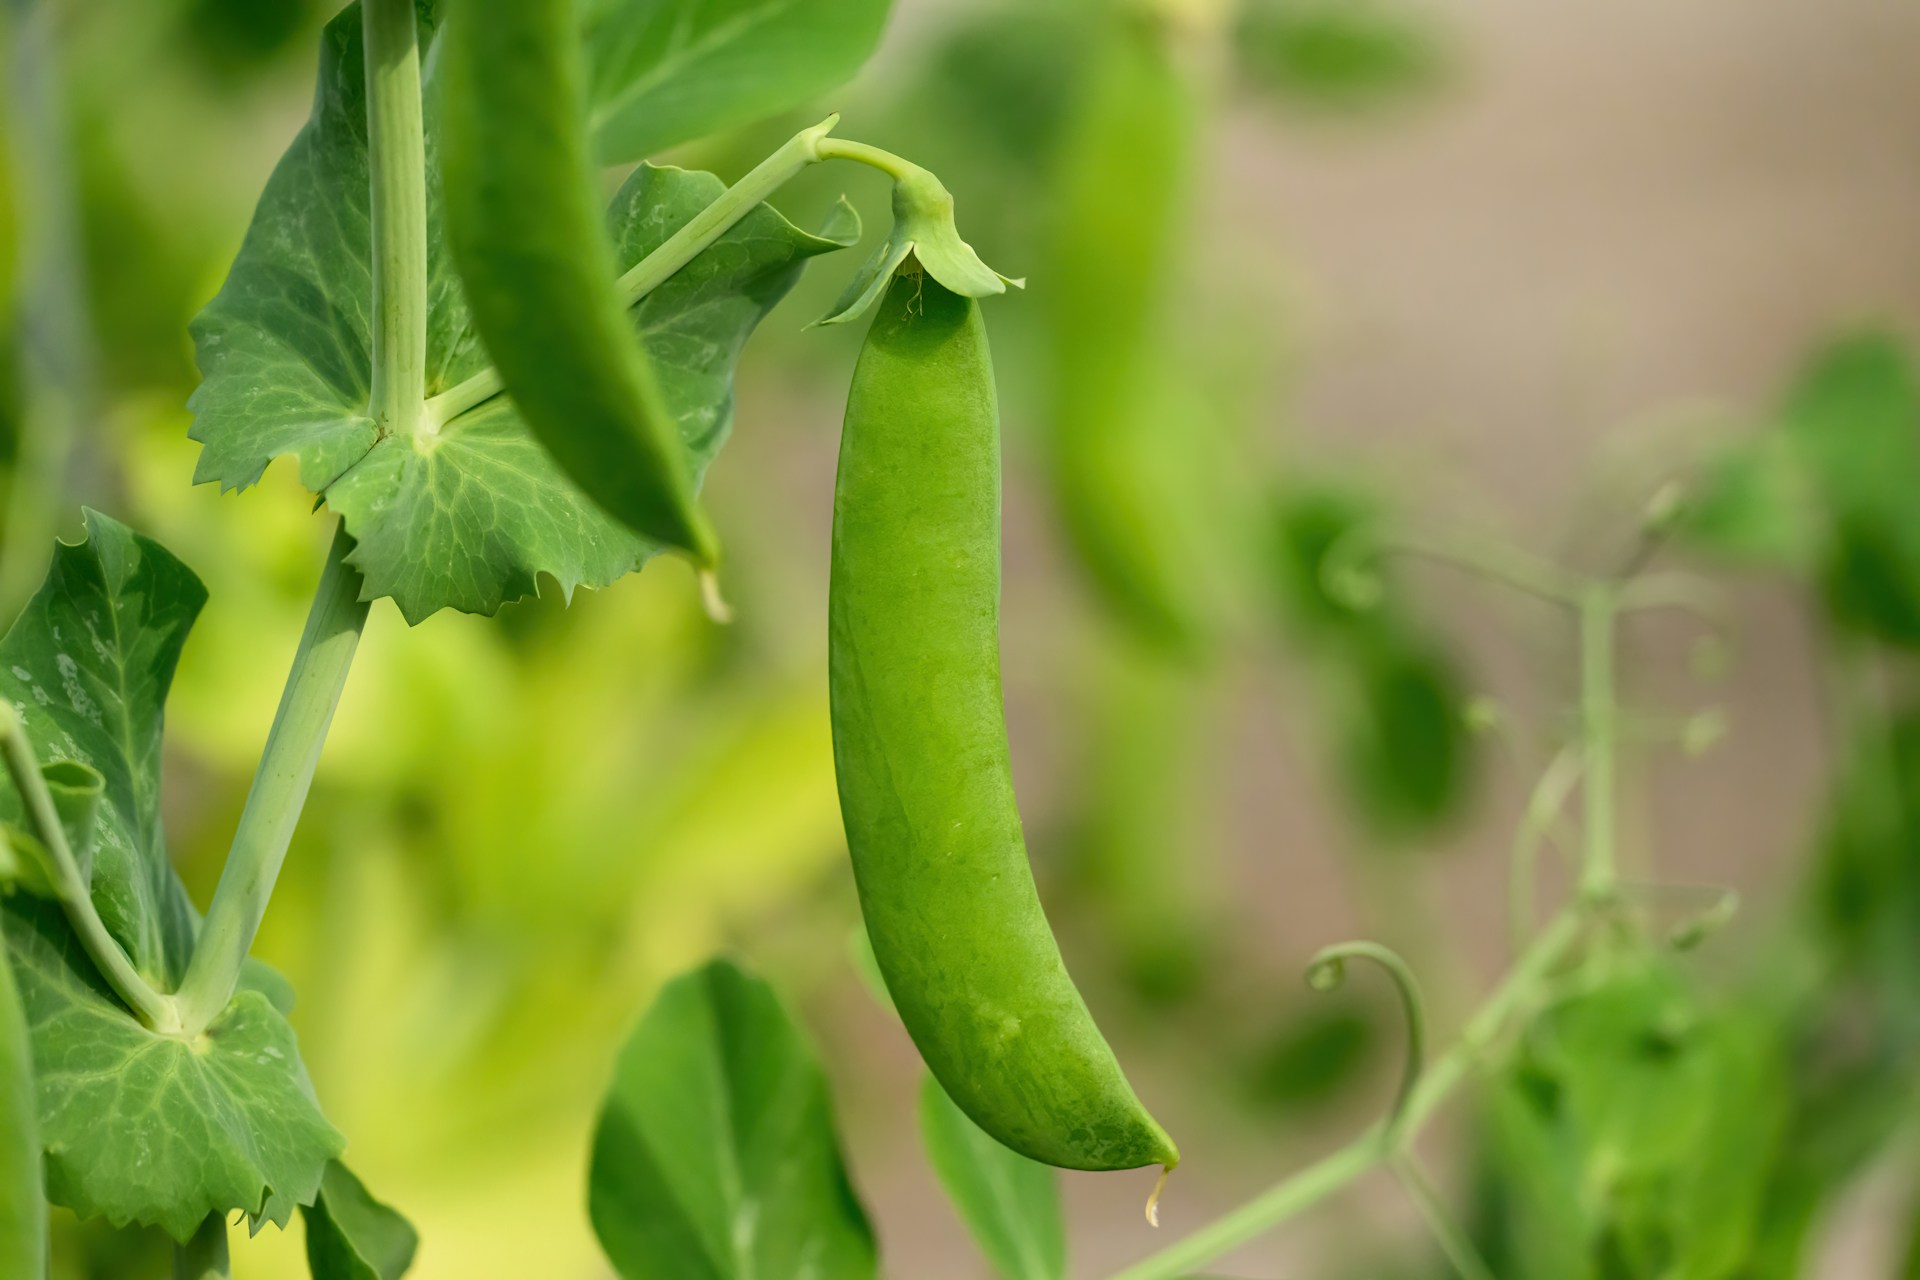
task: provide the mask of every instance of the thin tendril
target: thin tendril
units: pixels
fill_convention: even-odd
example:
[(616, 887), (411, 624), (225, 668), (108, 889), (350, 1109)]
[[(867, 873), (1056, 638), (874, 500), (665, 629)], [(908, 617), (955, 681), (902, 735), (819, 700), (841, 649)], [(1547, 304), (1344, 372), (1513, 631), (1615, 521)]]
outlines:
[(1407, 1051), (1400, 1084), (1382, 1131), (1387, 1144), (1396, 1144), (1424, 1066), (1426, 1023), (1424, 1001), (1410, 966), (1396, 952), (1380, 944), (1367, 941), (1354, 941), (1324, 948), (1312, 958), (1305, 975), (1310, 987), (1322, 993), (1335, 990), (1343, 983), (1348, 959), (1368, 959), (1383, 968), (1396, 986), (1404, 1010), (1407, 1027)]

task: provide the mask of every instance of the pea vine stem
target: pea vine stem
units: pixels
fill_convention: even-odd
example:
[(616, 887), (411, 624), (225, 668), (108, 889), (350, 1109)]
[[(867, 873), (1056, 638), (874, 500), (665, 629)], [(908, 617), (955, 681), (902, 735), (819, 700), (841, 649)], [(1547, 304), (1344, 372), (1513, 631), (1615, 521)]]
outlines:
[(422, 411), (427, 363), (427, 217), (423, 109), (416, 11), (413, 0), (362, 0), (362, 18), (367, 104), (372, 264), (372, 364), (369, 413), (383, 434), (413, 432), (431, 423)]
[(1615, 782), (1618, 737), (1615, 656), (1615, 645), (1619, 604), (1617, 586), (1608, 582), (1596, 582), (1588, 586), (1580, 598), (1580, 718), (1583, 762), (1584, 839), (1580, 892), (1589, 901), (1603, 901), (1612, 895), (1617, 881), (1617, 852), (1615, 842)]
[(362, 576), (345, 559), (353, 541), (337, 527), (316, 595), (218, 885), (177, 998), (185, 1033), (197, 1036), (226, 1007), (262, 919), (302, 809), (368, 613), (368, 605), (360, 599)]
[(107, 929), (92, 900), (90, 886), (69, 843), (41, 769), (18, 713), (11, 705), (0, 700), (0, 754), (25, 807), (27, 821), (52, 860), (53, 887), (64, 914), (90, 960), (121, 1000), (151, 1029), (165, 1034), (178, 1030), (179, 1020), (173, 1001), (155, 989), (135, 968), (126, 952)]

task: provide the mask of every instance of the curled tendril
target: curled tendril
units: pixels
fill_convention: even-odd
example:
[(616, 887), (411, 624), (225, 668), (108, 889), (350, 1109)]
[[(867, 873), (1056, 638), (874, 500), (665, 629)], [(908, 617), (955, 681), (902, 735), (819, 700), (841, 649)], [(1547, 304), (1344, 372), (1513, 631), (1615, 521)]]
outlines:
[(1397, 1144), (1415, 1089), (1423, 1071), (1426, 1033), (1425, 1003), (1411, 968), (1399, 954), (1384, 945), (1368, 941), (1355, 941), (1328, 946), (1314, 955), (1305, 972), (1307, 985), (1319, 993), (1335, 991), (1345, 981), (1347, 960), (1366, 959), (1380, 966), (1394, 982), (1401, 1000), (1407, 1026), (1407, 1052), (1401, 1080), (1382, 1132), (1389, 1146)]
[(1363, 525), (1347, 530), (1336, 539), (1323, 555), (1318, 574), (1322, 590), (1339, 605), (1358, 612), (1366, 612), (1378, 607), (1384, 598), (1385, 589), (1377, 562), (1379, 552), (1374, 529)]

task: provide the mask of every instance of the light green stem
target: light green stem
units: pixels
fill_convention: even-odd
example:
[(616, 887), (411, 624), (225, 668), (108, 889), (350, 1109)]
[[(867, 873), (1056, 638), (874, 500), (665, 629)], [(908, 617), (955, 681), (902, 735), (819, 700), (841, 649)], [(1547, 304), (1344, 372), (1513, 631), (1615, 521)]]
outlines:
[(1617, 881), (1615, 818), (1618, 712), (1615, 684), (1615, 647), (1618, 600), (1614, 586), (1594, 583), (1583, 594), (1580, 604), (1580, 717), (1584, 766), (1584, 842), (1581, 894), (1590, 901), (1603, 901), (1612, 895)]
[(227, 1226), (223, 1215), (215, 1214), (207, 1218), (188, 1243), (175, 1246), (173, 1272), (174, 1280), (226, 1280), (230, 1275), (230, 1267)]
[(1493, 1273), (1467, 1235), (1453, 1220), (1445, 1205), (1410, 1152), (1404, 1152), (1391, 1161), (1392, 1171), (1419, 1211), (1439, 1247), (1462, 1280), (1495, 1280)]
[(62, 910), (88, 957), (122, 1001), (152, 1030), (168, 1034), (177, 1032), (181, 1023), (173, 1000), (155, 990), (133, 965), (126, 952), (108, 931), (92, 900), (89, 885), (70, 846), (32, 746), (15, 709), (0, 700), (0, 753), (24, 804), (28, 822), (53, 859), (56, 888)]
[(1456, 1042), (1420, 1078), (1403, 1113), (1397, 1142), (1387, 1140), (1385, 1125), (1377, 1125), (1356, 1140), (1285, 1179), (1245, 1205), (1117, 1274), (1112, 1280), (1175, 1280), (1264, 1234), (1344, 1188), (1377, 1165), (1393, 1159), (1413, 1142), (1434, 1112), (1480, 1060), (1516, 1012), (1537, 999), (1545, 979), (1583, 933), (1585, 912), (1575, 909), (1562, 912), (1546, 926), (1467, 1025)]
[(833, 138), (823, 140), (819, 148), (819, 159), (842, 159), (860, 163), (879, 170), (898, 180), (911, 178), (926, 173), (923, 168), (893, 153), (871, 145), (851, 140)]
[(1415, 975), (1401, 956), (1381, 944), (1357, 940), (1324, 948), (1311, 959), (1307, 972), (1309, 985), (1322, 993), (1337, 988), (1344, 980), (1346, 960), (1366, 959), (1380, 966), (1392, 980), (1402, 1003), (1407, 1031), (1407, 1046), (1401, 1081), (1384, 1127), (1384, 1136), (1390, 1145), (1398, 1142), (1424, 1062), (1426, 1033), (1425, 1007)]
[(336, 530), (318, 589), (261, 759), (211, 905), (178, 996), (182, 1021), (189, 1035), (197, 1035), (226, 1007), (265, 911), (301, 811), (368, 612), (368, 605), (361, 601), (362, 575), (344, 560), (353, 543), (342, 527)]
[(1380, 556), (1394, 554), (1428, 559), (1563, 607), (1579, 607), (1583, 582), (1552, 563), (1493, 540), (1450, 534), (1359, 527), (1338, 539), (1322, 561), (1322, 584), (1337, 598), (1362, 607), (1378, 602), (1378, 577), (1364, 562)]
[(414, 0), (363, 0), (362, 11), (367, 101), (372, 259), (372, 368), (369, 413), (383, 434), (414, 432), (422, 427), (427, 361), (427, 233), (425, 159), (419, 46)]
[[(1532, 933), (1535, 924), (1537, 867), (1539, 849), (1561, 821), (1566, 800), (1581, 774), (1584, 756), (1570, 745), (1556, 754), (1531, 791), (1513, 842), (1510, 860), (1509, 919), (1510, 945), (1517, 955)], [(1572, 858), (1572, 840), (1565, 844), (1568, 857)]]
[[(707, 249), (773, 193), (806, 168), (824, 158), (828, 135), (840, 118), (835, 115), (795, 135), (618, 278), (617, 286), (624, 305), (631, 308)], [(427, 401), (426, 416), (436, 429), (502, 393), (504, 385), (497, 371), (489, 367)]]

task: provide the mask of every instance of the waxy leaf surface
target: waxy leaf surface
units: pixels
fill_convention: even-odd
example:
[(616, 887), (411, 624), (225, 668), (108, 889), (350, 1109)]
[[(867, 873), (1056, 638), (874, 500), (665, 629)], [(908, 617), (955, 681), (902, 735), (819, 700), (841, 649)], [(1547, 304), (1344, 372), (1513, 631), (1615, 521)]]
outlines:
[[(204, 446), (195, 479), (237, 488), (253, 484), (276, 457), (295, 458), (303, 483), (340, 513), (357, 544), (349, 560), (366, 576), (369, 597), (391, 596), (410, 622), (446, 607), (485, 614), (535, 591), (538, 574), (549, 574), (563, 591), (604, 585), (639, 566), (660, 548), (623, 528), (572, 485), (531, 434), (507, 397), (494, 397), (429, 434), (381, 436), (366, 412), (371, 370), (367, 147), (359, 15), (355, 6), (326, 28), (314, 113), (271, 177), (227, 283), (193, 324), (203, 382), (189, 403), (197, 416), (190, 434)], [(794, 283), (806, 258), (843, 246), (841, 216), (832, 236), (809, 236), (763, 205), (629, 312), (699, 478), (725, 438), (731, 422), (733, 369), (748, 334)], [(427, 395), (441, 393), (487, 368), (447, 250), (439, 193), (437, 58), (429, 48), (426, 65), (429, 314)], [(709, 174), (643, 166), (620, 190), (608, 215), (619, 270), (630, 267), (719, 194), (724, 185)], [(422, 40), (431, 44), (434, 28), (423, 18)]]
[(668, 983), (623, 1048), (595, 1138), (589, 1200), (594, 1227), (615, 1268), (629, 1280), (745, 1280), (776, 1275), (854, 1280), (875, 1275), (875, 1250), (869, 1222), (847, 1179), (825, 1081), (812, 1050), (766, 983), (723, 960)]
[[(252, 981), (196, 1042), (154, 1034), (137, 1021), (101, 979), (56, 905), (17, 894), (6, 903), (6, 939), (31, 1036), (49, 1198), (83, 1215), (157, 1226), (185, 1241), (209, 1214), (243, 1210), (255, 1219), (285, 1223), (295, 1204), (311, 1200), (341, 1139), (320, 1114), (287, 1021)], [(169, 988), (183, 968), (197, 919), (167, 859), (159, 819), (162, 710), (179, 651), (205, 596), (199, 581), (164, 549), (110, 519), (89, 512), (85, 544), (58, 547), (46, 583), (0, 643), (0, 694), (13, 703), (50, 774), (68, 761), (97, 770), (102, 786), (94, 817), (92, 896), (109, 929), (152, 983)], [(9, 784), (0, 788), (0, 808), (17, 825), (21, 803)]]

